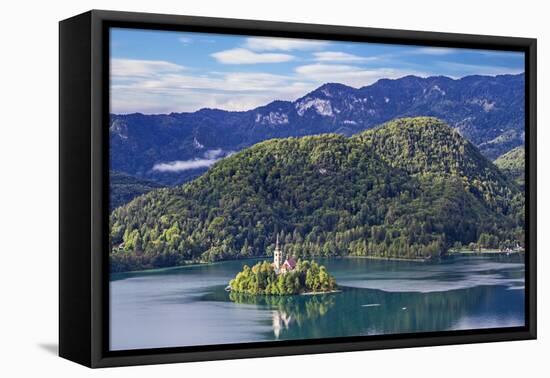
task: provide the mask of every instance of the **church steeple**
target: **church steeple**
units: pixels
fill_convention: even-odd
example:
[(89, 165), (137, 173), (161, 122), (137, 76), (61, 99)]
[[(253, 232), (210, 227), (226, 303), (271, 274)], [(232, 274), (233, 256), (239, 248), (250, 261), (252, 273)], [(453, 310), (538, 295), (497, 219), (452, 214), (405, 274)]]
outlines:
[(275, 249), (273, 256), (274, 261), (273, 262), (274, 265), (277, 270), (281, 267), (282, 263), (282, 252), (280, 248), (279, 241), (279, 237), (277, 233)]

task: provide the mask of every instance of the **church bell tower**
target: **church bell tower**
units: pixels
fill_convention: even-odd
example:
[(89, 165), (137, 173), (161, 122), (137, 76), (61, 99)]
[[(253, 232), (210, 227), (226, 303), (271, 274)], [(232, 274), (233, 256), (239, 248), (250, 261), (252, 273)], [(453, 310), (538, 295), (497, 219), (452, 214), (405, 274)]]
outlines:
[(274, 261), (273, 262), (274, 265), (277, 270), (280, 269), (280, 268), (282, 264), (282, 252), (280, 248), (278, 235), (277, 234), (276, 243), (276, 244), (273, 256)]

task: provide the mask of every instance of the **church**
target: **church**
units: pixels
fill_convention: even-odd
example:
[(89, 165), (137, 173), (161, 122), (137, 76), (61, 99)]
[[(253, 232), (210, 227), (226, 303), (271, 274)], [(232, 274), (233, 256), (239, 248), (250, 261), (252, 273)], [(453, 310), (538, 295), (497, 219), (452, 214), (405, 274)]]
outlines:
[(296, 268), (296, 260), (292, 257), (287, 258), (283, 263), (283, 252), (281, 248), (279, 242), (279, 238), (277, 234), (275, 249), (273, 255), (273, 261), (272, 266), (274, 267), (276, 274), (283, 274), (293, 270)]

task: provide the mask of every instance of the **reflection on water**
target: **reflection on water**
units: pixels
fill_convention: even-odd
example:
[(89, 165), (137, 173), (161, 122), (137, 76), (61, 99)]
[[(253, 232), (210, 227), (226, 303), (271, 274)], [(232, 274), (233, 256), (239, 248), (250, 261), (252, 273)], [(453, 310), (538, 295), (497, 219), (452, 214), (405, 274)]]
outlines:
[[(262, 307), (267, 307), (272, 313), (272, 325), (275, 338), (279, 339), (282, 332), (287, 332), (293, 323), (299, 328), (306, 323), (320, 317), (324, 316), (335, 303), (334, 295), (338, 293), (329, 294), (290, 296), (256, 296), (242, 293), (230, 292), (229, 299), (233, 302), (239, 304), (252, 304)], [(208, 300), (208, 298), (203, 299)]]
[(272, 324), (274, 336), (278, 340), (282, 329), (287, 330), (292, 322), (292, 316), (284, 312), (285, 311), (275, 310), (272, 314)]
[(119, 275), (111, 283), (111, 346), (112, 350), (143, 348), (317, 338), (517, 326), (524, 325), (524, 266), (522, 260), (470, 257), (449, 259), (435, 263), (376, 261), (361, 259), (336, 259), (322, 261), (340, 283), (341, 292), (328, 294), (285, 296), (258, 296), (224, 291), (225, 284), (242, 268), (242, 261), (143, 274)]
[[(517, 309), (522, 307), (523, 297), (504, 287), (481, 286), (476, 288), (471, 288), (448, 291), (420, 292), (385, 292), (381, 290), (346, 287), (341, 287), (342, 291), (338, 293), (318, 295), (283, 296), (256, 296), (239, 293), (227, 293), (220, 287), (198, 299), (206, 302), (231, 300), (231, 302), (271, 313), (272, 332), (276, 340), (384, 334), (493, 327), (523, 325), (523, 317), (517, 313)], [(267, 333), (264, 338), (270, 338)]]
[(199, 298), (200, 301), (209, 302), (224, 302), (229, 301), (241, 306), (251, 306), (251, 308), (260, 309), (267, 311), (271, 314), (271, 323), (274, 336), (278, 339), (282, 332), (288, 330), (293, 323), (299, 327), (314, 319), (324, 315), (333, 306), (335, 302), (332, 294), (282, 296), (252, 295), (244, 293), (231, 292), (227, 292), (220, 286), (215, 288), (210, 292)]

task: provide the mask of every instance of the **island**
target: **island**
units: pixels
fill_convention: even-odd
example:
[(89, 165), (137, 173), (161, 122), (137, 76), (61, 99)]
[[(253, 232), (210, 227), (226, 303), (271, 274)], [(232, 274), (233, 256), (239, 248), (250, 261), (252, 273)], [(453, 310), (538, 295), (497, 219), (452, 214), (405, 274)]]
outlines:
[(273, 253), (273, 263), (267, 261), (259, 262), (251, 267), (245, 265), (242, 271), (237, 274), (235, 278), (230, 281), (227, 290), (232, 292), (256, 295), (285, 295), (308, 294), (315, 294), (335, 292), (337, 287), (335, 278), (330, 275), (325, 267), (313, 261), (303, 260), (296, 260), (292, 257), (288, 257), (283, 261), (283, 253), (277, 236), (275, 249)]

